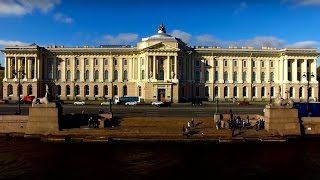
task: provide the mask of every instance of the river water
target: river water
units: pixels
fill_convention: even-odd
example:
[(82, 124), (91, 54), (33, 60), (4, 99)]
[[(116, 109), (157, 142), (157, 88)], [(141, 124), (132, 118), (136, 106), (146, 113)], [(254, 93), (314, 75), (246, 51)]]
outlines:
[(0, 179), (168, 179), (237, 179), (241, 178), (252, 179), (288, 178), (301, 179), (320, 179), (320, 142), (309, 141), (280, 143), (218, 143), (206, 142), (192, 143), (123, 143), (101, 144), (66, 144), (44, 143), (34, 139), (9, 139), (11, 140), (0, 139)]

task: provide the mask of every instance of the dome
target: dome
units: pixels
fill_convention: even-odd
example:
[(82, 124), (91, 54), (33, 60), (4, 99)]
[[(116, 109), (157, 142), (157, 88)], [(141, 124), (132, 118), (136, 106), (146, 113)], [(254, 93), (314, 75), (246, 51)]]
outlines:
[(158, 33), (146, 38), (142, 38), (142, 41), (153, 40), (161, 40), (159, 41), (168, 40), (173, 40), (177, 41), (180, 39), (170, 36), (172, 35), (167, 34), (166, 31), (165, 27), (163, 24), (159, 25), (158, 32)]

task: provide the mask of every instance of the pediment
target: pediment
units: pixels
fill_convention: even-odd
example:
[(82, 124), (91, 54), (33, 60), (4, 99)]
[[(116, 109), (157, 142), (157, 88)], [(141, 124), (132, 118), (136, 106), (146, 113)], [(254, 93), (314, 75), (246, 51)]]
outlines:
[(162, 43), (155, 44), (144, 49), (144, 50), (159, 51), (179, 51), (180, 49), (169, 45), (161, 42)]

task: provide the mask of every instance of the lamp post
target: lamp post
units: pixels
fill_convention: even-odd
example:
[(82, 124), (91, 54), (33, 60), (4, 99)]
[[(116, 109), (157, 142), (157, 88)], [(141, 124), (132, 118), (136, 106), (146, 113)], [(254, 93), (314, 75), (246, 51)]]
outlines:
[(12, 72), (15, 77), (16, 75), (16, 77), (18, 80), (18, 109), (16, 113), (14, 114), (18, 115), (21, 115), (21, 104), (20, 106), (21, 101), (20, 97), (21, 93), (21, 84), (20, 82), (21, 76), (25, 75), (25, 74), (22, 67), (20, 67), (20, 68), (17, 72), (14, 68)]
[(310, 79), (315, 77), (313, 74), (313, 72), (309, 73), (311, 72), (304, 72), (303, 77), (306, 78), (307, 82), (307, 110), (308, 116), (310, 112), (309, 111), (309, 103), (310, 89)]
[(268, 83), (269, 81), (269, 102), (271, 105), (272, 101), (271, 96), (272, 98), (271, 91), (271, 83), (275, 82), (271, 79), (269, 79)]

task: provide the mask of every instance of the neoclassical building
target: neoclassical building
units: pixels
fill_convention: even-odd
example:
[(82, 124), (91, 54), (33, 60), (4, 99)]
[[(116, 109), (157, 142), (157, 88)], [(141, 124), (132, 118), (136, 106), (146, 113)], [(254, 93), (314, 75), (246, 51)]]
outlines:
[[(316, 49), (297, 49), (291, 48), (279, 49), (268, 47), (257, 49), (250, 47), (236, 47), (232, 46), (225, 48), (214, 46), (188, 46), (181, 40), (166, 33), (165, 26), (160, 25), (157, 34), (142, 39), (136, 46), (104, 45), (97, 47), (86, 46), (82, 47), (70, 47), (58, 46), (40, 47), (35, 44), (28, 46), (8, 46), (2, 51), (5, 56), (5, 72), (3, 82), (3, 99), (17, 100), (19, 96), (28, 95), (43, 96), (45, 89), (45, 84), (49, 84), (49, 90), (52, 95), (58, 97), (62, 100), (101, 100), (118, 96), (140, 96), (142, 101), (148, 102), (158, 100), (176, 102), (186, 101), (196, 97), (211, 101), (216, 100), (229, 101), (233, 99), (251, 101), (268, 101), (278, 96), (287, 97), (297, 101), (306, 101), (308, 96), (310, 101), (318, 101), (318, 82), (316, 78), (316, 61), (319, 54)], [(18, 80), (22, 90), (18, 91)]]

